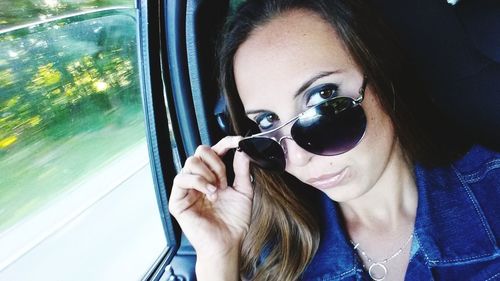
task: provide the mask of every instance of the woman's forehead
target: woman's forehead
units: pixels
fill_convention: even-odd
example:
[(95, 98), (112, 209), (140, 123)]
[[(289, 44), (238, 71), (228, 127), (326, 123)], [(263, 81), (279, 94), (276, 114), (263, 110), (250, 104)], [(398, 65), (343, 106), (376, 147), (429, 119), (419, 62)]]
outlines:
[(306, 78), (313, 76), (318, 73), (327, 71), (346, 70), (354, 68), (354, 64), (332, 26), (317, 15), (309, 11), (295, 10), (281, 15), (253, 31), (249, 37), (237, 50), (234, 61), (234, 73), (236, 85), (241, 98), (245, 106), (251, 100), (276, 93), (277, 89), (290, 94), (297, 90)]
[(240, 59), (253, 61), (255, 56), (275, 60), (279, 58), (276, 54), (293, 55), (308, 53), (315, 53), (323, 51), (333, 52), (339, 56), (346, 55), (342, 42), (338, 38), (336, 31), (330, 24), (314, 13), (302, 10), (294, 10), (275, 17), (275, 18), (252, 31), (246, 41), (241, 44), (236, 53), (235, 58), (236, 65)]

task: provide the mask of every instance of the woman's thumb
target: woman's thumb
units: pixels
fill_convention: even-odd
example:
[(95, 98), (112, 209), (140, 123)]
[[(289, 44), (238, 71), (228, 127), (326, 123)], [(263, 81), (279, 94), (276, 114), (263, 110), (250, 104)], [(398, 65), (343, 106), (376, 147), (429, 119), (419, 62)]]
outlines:
[(233, 167), (235, 176), (233, 187), (236, 191), (243, 193), (249, 197), (253, 197), (253, 188), (252, 184), (253, 180), (250, 173), (250, 160), (245, 153), (240, 151), (236, 151), (234, 155), (233, 163)]

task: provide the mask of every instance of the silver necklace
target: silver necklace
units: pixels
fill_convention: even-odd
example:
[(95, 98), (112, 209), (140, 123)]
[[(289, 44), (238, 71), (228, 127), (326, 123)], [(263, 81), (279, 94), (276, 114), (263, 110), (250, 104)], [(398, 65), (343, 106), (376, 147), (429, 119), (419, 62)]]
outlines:
[(375, 261), (368, 256), (359, 246), (361, 244), (356, 243), (351, 240), (355, 250), (360, 251), (361, 255), (365, 257), (370, 264), (369, 267), (368, 272), (371, 278), (376, 281), (380, 281), (384, 280), (387, 275), (388, 271), (386, 264), (391, 260), (400, 255), (409, 243), (413, 237), (413, 232), (403, 246), (398, 249), (395, 253), (388, 258), (384, 259), (381, 261)]

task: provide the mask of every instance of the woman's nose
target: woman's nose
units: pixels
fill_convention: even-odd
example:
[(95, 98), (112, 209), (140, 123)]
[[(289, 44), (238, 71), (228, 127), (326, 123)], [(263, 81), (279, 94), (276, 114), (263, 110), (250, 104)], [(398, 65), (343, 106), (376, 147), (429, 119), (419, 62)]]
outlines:
[(307, 164), (310, 160), (312, 156), (313, 155), (309, 152), (300, 147), (292, 138), (288, 137), (281, 140), (281, 144), (285, 152), (285, 154), (287, 161), (287, 165), (299, 166), (303, 166)]

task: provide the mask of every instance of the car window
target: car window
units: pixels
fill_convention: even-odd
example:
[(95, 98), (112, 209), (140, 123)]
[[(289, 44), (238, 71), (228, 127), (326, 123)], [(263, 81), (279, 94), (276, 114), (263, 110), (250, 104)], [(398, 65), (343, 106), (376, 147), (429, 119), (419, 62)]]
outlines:
[(141, 92), (138, 56), (136, 8), (133, 0), (83, 1), (34, 0), (0, 2), (0, 250), (0, 280), (136, 280), (143, 277), (168, 246), (157, 202), (149, 160)]
[(0, 29), (17, 26), (41, 20), (46, 20), (73, 13), (89, 11), (112, 7), (132, 7), (134, 2), (129, 0), (83, 0), (79, 1), (71, 0), (9, 0), (0, 2)]

